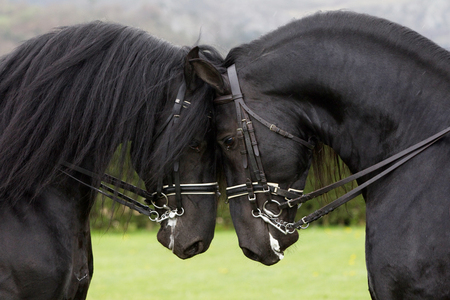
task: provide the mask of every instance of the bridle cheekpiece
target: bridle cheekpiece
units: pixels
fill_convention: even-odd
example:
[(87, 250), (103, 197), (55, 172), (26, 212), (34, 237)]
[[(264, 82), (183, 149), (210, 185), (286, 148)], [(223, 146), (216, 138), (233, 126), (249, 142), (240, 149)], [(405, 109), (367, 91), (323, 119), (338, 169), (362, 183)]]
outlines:
[[(227, 187), (227, 196), (228, 200), (238, 197), (247, 195), (248, 199), (251, 204), (253, 217), (260, 218), (265, 222), (273, 226), (284, 234), (292, 233), (296, 230), (292, 226), (293, 223), (287, 223), (279, 218), (282, 212), (280, 207), (278, 212), (274, 212), (267, 207), (271, 204), (275, 204), (278, 208), (281, 203), (271, 198), (272, 195), (282, 196), (287, 200), (297, 198), (303, 195), (303, 190), (289, 189), (283, 189), (276, 183), (272, 183), (268, 182), (264, 171), (260, 153), (251, 117), (266, 127), (271, 131), (296, 142), (311, 150), (315, 147), (313, 144), (284, 130), (262, 118), (247, 106), (244, 101), (244, 96), (241, 91), (235, 65), (231, 65), (227, 70), (229, 80), (232, 94), (216, 98), (214, 102), (218, 105), (234, 102), (235, 106), (238, 126), (237, 131), (237, 136), (242, 156), (242, 161), (246, 174), (246, 182), (235, 186)], [(261, 194), (265, 195), (266, 200), (261, 208), (257, 207), (256, 194)]]

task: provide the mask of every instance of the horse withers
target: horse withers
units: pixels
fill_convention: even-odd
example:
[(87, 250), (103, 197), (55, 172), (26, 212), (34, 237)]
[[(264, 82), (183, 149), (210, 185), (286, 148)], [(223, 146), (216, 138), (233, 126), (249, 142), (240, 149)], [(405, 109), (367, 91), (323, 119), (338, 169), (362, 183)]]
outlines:
[[(204, 80), (215, 87), (219, 97), (216, 105), (217, 137), (227, 164), (225, 171), (229, 185), (243, 184), (246, 190), (230, 201), (230, 209), (239, 239), (246, 255), (265, 264), (276, 262), (270, 252), (278, 254), (297, 239), (296, 233), (291, 234), (295, 224), (306, 225), (310, 219), (306, 217), (294, 224), (296, 198), (289, 194), (286, 200), (271, 194), (275, 189), (265, 189), (254, 198), (253, 193), (269, 182), (277, 183), (279, 188), (301, 190), (314, 153), (318, 151), (320, 143), (328, 145), (339, 155), (353, 173), (370, 170), (380, 162), (384, 166), (358, 179), (366, 204), (366, 258), (370, 293), (373, 299), (450, 299), (450, 184), (449, 138), (446, 134), (450, 125), (450, 53), (413, 31), (383, 19), (349, 12), (319, 13), (291, 23), (250, 43), (232, 49), (225, 60), (226, 73), (201, 60), (195, 63), (197, 72)], [(412, 148), (417, 149), (405, 159), (396, 156)], [(286, 233), (273, 236), (280, 228)]]
[[(160, 221), (161, 227), (157, 238), (177, 256), (185, 259), (206, 251), (213, 237), (216, 213), (215, 176), (215, 154), (214, 131), (211, 126), (213, 90), (197, 78), (188, 60), (200, 57), (221, 64), (221, 57), (213, 48), (202, 46), (191, 49), (175, 46), (153, 37), (144, 31), (116, 24), (93, 22), (86, 24), (64, 27), (27, 41), (0, 60), (0, 241), (0, 299), (85, 299), (93, 271), (93, 261), (89, 223), (89, 214), (98, 191), (112, 186), (101, 182), (106, 179), (104, 173), (118, 147), (122, 149), (115, 165), (122, 178), (126, 179), (125, 162), (130, 161), (147, 187), (150, 197), (146, 200), (157, 208), (150, 211), (153, 219)], [(109, 193), (114, 199), (119, 198), (121, 188)], [(201, 193), (194, 192), (191, 185), (200, 186)]]

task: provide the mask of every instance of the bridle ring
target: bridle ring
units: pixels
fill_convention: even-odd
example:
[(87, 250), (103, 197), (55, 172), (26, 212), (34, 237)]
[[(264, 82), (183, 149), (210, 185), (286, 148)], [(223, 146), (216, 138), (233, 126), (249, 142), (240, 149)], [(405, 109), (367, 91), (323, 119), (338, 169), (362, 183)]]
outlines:
[[(157, 211), (150, 211), (149, 219), (154, 222), (156, 222), (159, 218), (160, 215), (159, 214)], [(152, 216), (154, 213), (155, 217), (153, 219)]]
[(261, 213), (261, 210), (258, 208), (255, 209), (257, 210), (252, 210), (252, 212), (251, 212), (253, 217), (257, 218), (260, 217)]
[[(166, 202), (161, 206), (156, 205), (154, 201), (152, 199), (151, 202), (152, 204), (155, 208), (160, 209), (164, 209), (168, 210), (169, 206), (169, 200), (166, 194), (162, 193), (160, 194), (163, 196), (158, 199), (165, 198)], [(157, 193), (152, 194), (154, 195)]]
[(271, 201), (266, 201), (263, 206), (263, 209), (266, 214), (271, 217), (275, 218), (280, 216), (283, 210), (284, 209), (280, 209), (279, 213), (277, 214), (273, 213), (273, 212), (266, 208), (266, 204), (270, 202), (275, 202), (279, 207), (280, 203), (277, 201), (272, 199)]

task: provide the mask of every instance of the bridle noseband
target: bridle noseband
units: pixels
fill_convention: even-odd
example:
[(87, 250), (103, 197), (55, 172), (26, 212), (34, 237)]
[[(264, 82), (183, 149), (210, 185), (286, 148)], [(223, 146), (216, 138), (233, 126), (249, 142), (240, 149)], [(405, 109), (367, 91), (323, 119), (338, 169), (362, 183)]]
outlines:
[[(242, 155), (243, 164), (247, 178), (246, 183), (226, 188), (228, 199), (246, 195), (253, 208), (252, 213), (253, 217), (260, 218), (280, 231), (285, 234), (293, 233), (297, 229), (306, 229), (310, 223), (329, 213), (362, 193), (363, 189), (396, 169), (438, 141), (450, 131), (450, 127), (370, 167), (332, 184), (310, 193), (303, 195), (303, 191), (288, 189), (287, 191), (279, 188), (278, 184), (268, 183), (262, 165), (259, 150), (250, 116), (272, 131), (301, 144), (310, 150), (314, 148), (313, 144), (289, 133), (268, 122), (253, 111), (244, 103), (244, 97), (240, 89), (235, 64), (227, 69), (232, 94), (216, 98), (214, 104), (218, 105), (233, 102), (235, 103), (238, 126), (237, 133)], [(318, 210), (302, 218), (298, 222), (289, 223), (279, 219), (283, 208), (300, 207), (304, 203), (359, 178), (380, 170), (380, 172), (354, 189)], [(257, 207), (255, 193), (263, 193), (267, 198), (262, 210)], [(266, 208), (269, 203), (275, 203), (280, 210), (277, 214)], [(280, 203), (269, 196), (273, 195), (284, 196), (286, 201)], [(256, 178), (257, 182), (251, 181), (252, 175)]]
[[(186, 184), (181, 183), (179, 171), (179, 162), (178, 160), (173, 163), (172, 176), (167, 176), (168, 184), (163, 186), (163, 178), (160, 178), (155, 192), (151, 193), (108, 174), (101, 176), (81, 167), (65, 162), (60, 163), (65, 169), (60, 168), (60, 171), (75, 180), (101, 194), (144, 215), (148, 216), (150, 220), (160, 223), (165, 220), (182, 216), (184, 212), (181, 195), (219, 195), (219, 187), (217, 182)], [(183, 100), (187, 89), (184, 80), (178, 91), (172, 112), (154, 136), (154, 141), (166, 130), (170, 130), (172, 126), (178, 123), (183, 108), (188, 109), (190, 102)], [(68, 172), (69, 169), (92, 178), (102, 178), (99, 189), (77, 178)], [(143, 198), (148, 205), (145, 205), (138, 201), (116, 190), (115, 187), (125, 191), (133, 193)], [(175, 196), (176, 207), (172, 208), (169, 204), (169, 197)], [(156, 201), (163, 199), (163, 204), (157, 205)], [(169, 149), (171, 141), (170, 138), (168, 142), (165, 146)], [(157, 211), (162, 210), (162, 215)]]

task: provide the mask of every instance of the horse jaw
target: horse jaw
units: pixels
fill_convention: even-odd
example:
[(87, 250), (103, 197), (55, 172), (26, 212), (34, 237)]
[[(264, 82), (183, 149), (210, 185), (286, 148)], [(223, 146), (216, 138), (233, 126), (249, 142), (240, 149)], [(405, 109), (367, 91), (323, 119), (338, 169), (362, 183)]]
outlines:
[(282, 251), (280, 251), (280, 246), (278, 240), (277, 240), (272, 236), (270, 232), (269, 231), (270, 244), (272, 251), (278, 256), (279, 260), (282, 260), (284, 257), (284, 255)]

